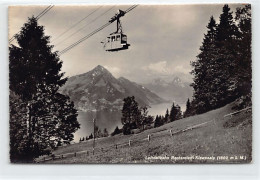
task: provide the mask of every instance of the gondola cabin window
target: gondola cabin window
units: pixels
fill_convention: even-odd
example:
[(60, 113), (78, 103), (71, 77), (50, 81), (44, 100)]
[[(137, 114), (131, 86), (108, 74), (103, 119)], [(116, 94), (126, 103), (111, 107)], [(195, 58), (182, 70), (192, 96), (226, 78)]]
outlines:
[(112, 36), (112, 42), (115, 41), (115, 36)]
[(122, 34), (121, 43), (122, 44), (126, 44), (127, 42), (127, 36)]
[(116, 35), (116, 41), (120, 41), (120, 35)]

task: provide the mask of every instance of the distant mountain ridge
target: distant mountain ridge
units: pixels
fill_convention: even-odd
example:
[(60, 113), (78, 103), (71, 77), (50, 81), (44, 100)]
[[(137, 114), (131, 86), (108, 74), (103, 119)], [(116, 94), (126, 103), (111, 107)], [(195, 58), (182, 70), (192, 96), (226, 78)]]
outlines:
[(125, 78), (121, 77), (117, 79), (106, 69), (103, 66), (99, 65), (92, 70), (83, 74), (77, 75), (69, 78), (65, 85), (60, 88), (61, 93), (69, 96), (74, 103), (77, 109), (83, 111), (90, 111), (95, 109), (100, 110), (108, 110), (112, 111), (117, 110), (121, 110), (123, 103), (123, 99), (128, 96), (135, 96), (138, 103), (142, 106), (148, 106), (152, 104), (157, 104), (166, 101), (160, 97), (143, 86), (136, 83), (132, 82)]
[(174, 78), (170, 81), (167, 81), (161, 78), (157, 78), (148, 83), (142, 85), (147, 88), (161, 97), (168, 101), (175, 101), (176, 103), (183, 104), (187, 101), (187, 99), (192, 97), (193, 91), (192, 86), (191, 88), (190, 83), (184, 82), (178, 77), (172, 77)]

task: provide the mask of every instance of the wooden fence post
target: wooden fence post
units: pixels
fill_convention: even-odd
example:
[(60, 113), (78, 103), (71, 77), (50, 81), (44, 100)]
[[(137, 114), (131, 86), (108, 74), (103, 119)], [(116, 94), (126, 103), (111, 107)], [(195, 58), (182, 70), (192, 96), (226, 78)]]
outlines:
[(149, 134), (148, 137), (148, 141), (150, 141), (151, 136)]
[(62, 153), (61, 158), (62, 160), (64, 158)]
[(170, 136), (172, 137), (173, 136), (172, 131), (170, 128)]
[(131, 146), (131, 140), (129, 140), (129, 146)]
[(115, 146), (116, 150), (117, 148), (117, 143)]
[(74, 154), (74, 157), (76, 157), (76, 151)]

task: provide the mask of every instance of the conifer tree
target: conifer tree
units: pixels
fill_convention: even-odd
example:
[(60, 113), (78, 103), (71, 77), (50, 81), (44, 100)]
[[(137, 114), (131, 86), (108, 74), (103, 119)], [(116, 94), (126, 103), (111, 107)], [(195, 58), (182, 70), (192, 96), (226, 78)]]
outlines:
[(175, 112), (176, 112), (175, 116), (175, 120), (178, 120), (182, 118), (182, 114), (181, 107), (177, 104), (175, 107)]
[(170, 112), (170, 113), (169, 117), (171, 122), (175, 121), (176, 119), (176, 111), (175, 107), (174, 102), (173, 102)]
[(222, 13), (220, 16), (220, 22), (217, 26), (212, 16), (208, 26), (208, 31), (204, 38), (203, 43), (200, 49), (201, 51), (196, 61), (192, 62), (193, 69), (191, 73), (194, 75), (194, 82), (192, 85), (194, 89), (194, 98), (192, 102), (192, 114), (195, 108), (195, 113), (202, 113), (225, 105), (242, 96), (242, 99), (250, 104), (251, 100), (252, 73), (251, 62), (251, 6), (247, 5), (244, 7), (237, 8), (236, 19), (237, 23), (235, 23), (232, 14), (228, 5), (224, 5)]
[(214, 99), (217, 101), (215, 107), (220, 107), (232, 101), (238, 97), (236, 93), (236, 80), (235, 75), (236, 71), (235, 66), (238, 52), (237, 51), (237, 42), (236, 44), (238, 33), (238, 29), (234, 22), (232, 14), (228, 5), (224, 5), (222, 13), (220, 16), (220, 22), (216, 29), (216, 50), (218, 51), (218, 55), (215, 61), (214, 68), (216, 72), (214, 75), (214, 80), (212, 83), (215, 85), (214, 90), (215, 88)]
[(147, 107), (142, 107), (140, 110), (141, 114), (140, 118), (140, 122), (138, 123), (139, 125), (142, 129), (143, 130), (144, 130), (145, 126), (147, 123), (148, 112)]
[(186, 111), (185, 111), (183, 116), (185, 117), (189, 117), (191, 114), (191, 104), (189, 98), (188, 99), (186, 103)]
[(237, 60), (235, 65), (236, 73), (235, 71), (236, 81), (236, 89), (238, 94), (243, 97), (244, 101), (243, 105), (251, 105), (251, 101), (252, 77), (252, 53), (251, 46), (252, 42), (251, 11), (251, 6), (252, 5), (248, 4), (243, 7), (241, 7), (237, 8), (236, 14), (235, 18), (238, 24), (239, 32), (239, 34), (237, 40), (237, 49), (238, 53)]
[(108, 137), (109, 135), (109, 134), (106, 128), (104, 128), (103, 135), (104, 137)]
[(89, 135), (89, 139), (93, 139), (93, 135), (92, 133)]
[(200, 52), (198, 56), (197, 55), (197, 60), (191, 63), (194, 69), (191, 72), (194, 77), (194, 82), (192, 86), (194, 90), (194, 94), (193, 95), (196, 106), (196, 112), (198, 113), (202, 113), (207, 111), (213, 108), (214, 106), (214, 94), (213, 94), (215, 86), (216, 85), (211, 82), (214, 80), (216, 72), (215, 61), (217, 57), (216, 44), (216, 24), (215, 20), (213, 16), (211, 16), (209, 23), (207, 27), (208, 29), (207, 33), (204, 38), (202, 45), (200, 48)]
[[(56, 144), (60, 142), (67, 143), (73, 140), (73, 133), (79, 128), (79, 124), (77, 120), (77, 112), (73, 104), (68, 97), (58, 93), (58, 89), (67, 81), (67, 78), (63, 78), (64, 73), (60, 73), (62, 64), (57, 52), (52, 52), (53, 46), (49, 44), (49, 36), (44, 35), (44, 27), (39, 25), (36, 18), (32, 17), (24, 25), (19, 33), (15, 37), (19, 46), (11, 45), (9, 48), (9, 55), (10, 97), (10, 123), (21, 123), (21, 126), (14, 125), (10, 126), (10, 156), (11, 162), (32, 162), (34, 158), (50, 152), (50, 150), (55, 148)], [(14, 133), (19, 131), (19, 135)], [(18, 102), (22, 102), (19, 106)]]
[(146, 118), (146, 124), (145, 122), (146, 126), (151, 127), (152, 122), (153, 124), (154, 118), (154, 117), (150, 115), (149, 114)]
[(122, 112), (122, 116), (121, 121), (123, 125), (123, 133), (125, 134), (129, 134), (131, 133), (131, 129), (135, 129), (140, 123), (141, 112), (140, 111), (138, 107), (138, 103), (135, 101), (135, 97), (133, 95), (132, 97), (128, 97), (123, 100), (124, 102)]
[(174, 104), (175, 103), (173, 103), (170, 111), (169, 118), (172, 123), (174, 121), (182, 118), (182, 114), (180, 106), (177, 104), (176, 103), (176, 107)]
[(164, 123), (168, 123), (169, 121), (169, 115), (170, 117), (168, 107), (166, 111)]
[(118, 127), (117, 125), (116, 127), (112, 134), (111, 135), (113, 136), (117, 134), (120, 134), (121, 132), (119, 128)]
[(154, 126), (155, 128), (160, 126), (159, 118), (157, 114), (154, 122)]
[(157, 115), (155, 119), (154, 126), (154, 127), (158, 127), (163, 125), (164, 123), (164, 117), (160, 115), (159, 116)]

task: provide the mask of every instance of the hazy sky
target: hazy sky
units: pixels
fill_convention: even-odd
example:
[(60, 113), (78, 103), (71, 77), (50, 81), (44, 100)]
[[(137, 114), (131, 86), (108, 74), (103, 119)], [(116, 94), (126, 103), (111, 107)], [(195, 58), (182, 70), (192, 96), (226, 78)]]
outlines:
[[(146, 82), (159, 77), (170, 79), (177, 75), (185, 81), (190, 81), (193, 79), (189, 73), (191, 70), (190, 61), (195, 60), (202, 42), (210, 16), (213, 15), (217, 22), (222, 11), (223, 4), (213, 5), (140, 5), (136, 8), (121, 18), (124, 33), (128, 36), (128, 41), (131, 45), (128, 50), (116, 52), (106, 52), (100, 42), (105, 39), (106, 36), (115, 31), (116, 27), (116, 23), (112, 24), (82, 43), (61, 56), (63, 63), (62, 71), (66, 72), (66, 76), (71, 76), (87, 72), (96, 66), (101, 65), (105, 67), (116, 77), (122, 76), (137, 82)], [(54, 49), (60, 51), (67, 47), (81, 38), (108, 22), (118, 9), (125, 10), (131, 6), (107, 6), (55, 6), (45, 15), (39, 20), (39, 24), (45, 26), (45, 34), (51, 36), (51, 44), (55, 45)], [(17, 33), (30, 16), (34, 15), (36, 16), (48, 6), (14, 6), (9, 8), (9, 39), (13, 34)], [(58, 38), (59, 35), (92, 12), (98, 8), (97, 11), (66, 33)], [(229, 5), (234, 13), (238, 4)], [(72, 36), (76, 31), (79, 32)], [(111, 11), (107, 11), (112, 7)]]

